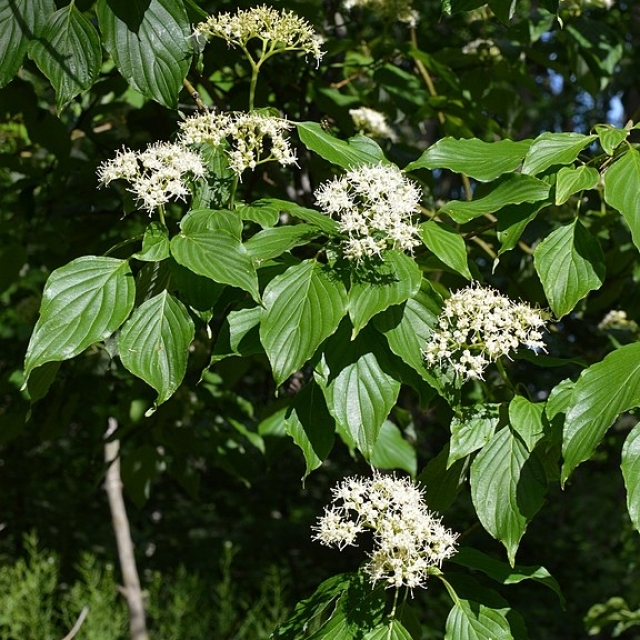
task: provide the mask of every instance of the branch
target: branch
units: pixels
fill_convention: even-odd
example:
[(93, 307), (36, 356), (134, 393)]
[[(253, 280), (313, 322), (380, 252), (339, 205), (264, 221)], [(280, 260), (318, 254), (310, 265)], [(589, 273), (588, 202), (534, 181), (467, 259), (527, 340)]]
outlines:
[(150, 640), (146, 626), (144, 602), (135, 559), (133, 542), (131, 536), (129, 522), (123, 497), (119, 455), (120, 443), (118, 439), (108, 440), (118, 429), (118, 421), (110, 416), (104, 444), (105, 460), (108, 466), (105, 482), (105, 488), (108, 498), (117, 545), (119, 559), (124, 585), (124, 594), (128, 605), (130, 616), (130, 631), (132, 640)]
[(81, 611), (77, 620), (69, 632), (62, 640), (71, 640), (75, 637), (83, 623), (89, 611), (89, 608), (86, 604)]

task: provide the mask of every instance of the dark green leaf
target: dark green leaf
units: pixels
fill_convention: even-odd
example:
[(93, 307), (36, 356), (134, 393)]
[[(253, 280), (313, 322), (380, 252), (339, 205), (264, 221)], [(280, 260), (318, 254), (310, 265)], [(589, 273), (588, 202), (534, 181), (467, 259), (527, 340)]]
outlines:
[(631, 147), (622, 157), (615, 161), (611, 167), (604, 173), (604, 196), (606, 203), (620, 212), (629, 226), (635, 246), (640, 249), (640, 200), (637, 195), (640, 191), (640, 152)]
[(283, 253), (299, 246), (307, 244), (319, 235), (319, 231), (311, 225), (303, 224), (298, 225), (275, 227), (268, 228), (260, 231), (247, 241), (244, 246), (254, 260), (261, 262), (275, 258), (279, 256)]
[(461, 414), (454, 414), (450, 425), (451, 435), (449, 457), (447, 463), (447, 469), (458, 460), (465, 458), (472, 453), (484, 447), (491, 439), (499, 423), (500, 404), (483, 403), (469, 407), (461, 407)]
[[(257, 328), (262, 317), (262, 307), (253, 307), (232, 311), (228, 314), (218, 336), (211, 358), (211, 364), (232, 356), (245, 356), (263, 352), (259, 338)], [(251, 331), (256, 328), (255, 332)]]
[(184, 305), (165, 291), (143, 303), (123, 326), (119, 339), (119, 355), (124, 366), (132, 373), (143, 380), (157, 391), (158, 395), (156, 405), (160, 405), (171, 397), (181, 383), (186, 371), (189, 348), (194, 337), (194, 325)]
[(32, 334), (26, 356), (24, 373), (26, 383), (32, 370), (48, 362), (65, 360), (74, 357), (96, 342), (106, 339), (121, 326), (133, 308), (135, 292), (134, 280), (127, 261), (104, 257), (86, 256), (77, 259), (51, 273), (44, 290), (39, 319)]
[(572, 168), (564, 167), (560, 169), (557, 175), (555, 203), (558, 205), (565, 203), (571, 195), (580, 191), (592, 189), (596, 187), (599, 181), (600, 175), (596, 169), (584, 165), (577, 168)]
[(182, 84), (191, 63), (191, 48), (190, 43), (191, 28), (187, 14), (181, 0), (98, 0), (97, 7), (98, 18), (105, 46), (123, 76), (137, 91), (169, 108), (176, 108)]
[(428, 249), (440, 260), (449, 267), (469, 280), (473, 279), (468, 266), (466, 247), (465, 242), (461, 234), (450, 227), (441, 223), (434, 221), (428, 221), (420, 224), (420, 235), (423, 242)]
[(352, 273), (352, 283), (349, 293), (349, 313), (353, 326), (353, 338), (366, 325), (372, 317), (393, 305), (400, 304), (418, 293), (422, 276), (420, 269), (414, 260), (405, 254), (398, 251), (389, 251), (384, 253), (384, 262), (364, 273)]
[(180, 227), (183, 233), (188, 234), (195, 232), (207, 230), (222, 230), (226, 231), (239, 241), (241, 239), (243, 226), (241, 217), (238, 211), (201, 209), (193, 209), (180, 222)]
[(530, 521), (541, 507), (547, 486), (545, 470), (536, 453), (529, 452), (522, 440), (507, 427), (496, 433), (472, 463), (470, 476), (472, 499), (478, 516), (484, 528), (495, 538), (502, 542), (506, 549), (509, 560), (513, 567), (519, 543)]
[(533, 202), (535, 203), (525, 203), (514, 205), (509, 205), (501, 210), (498, 216), (497, 231), (497, 237), (501, 244), (498, 254), (499, 256), (515, 247), (520, 239), (522, 234), (529, 223), (536, 218), (539, 212), (547, 203)]
[(630, 517), (634, 527), (640, 531), (640, 424), (637, 424), (628, 435), (625, 441), (622, 451), (622, 462), (621, 467), (627, 494), (627, 506)]
[(387, 161), (381, 149), (374, 141), (370, 140), (364, 145), (362, 136), (357, 136), (346, 141), (341, 140), (324, 131), (317, 122), (301, 122), (296, 125), (301, 142), (310, 150), (329, 162), (345, 169), (349, 169), (364, 165), (376, 165)]
[(449, 214), (457, 222), (462, 224), (480, 216), (496, 212), (508, 205), (545, 200), (548, 196), (550, 188), (548, 184), (533, 177), (519, 174), (512, 174), (499, 184), (486, 196), (477, 200), (469, 201), (452, 201), (445, 205), (439, 212)]
[(412, 640), (412, 637), (405, 627), (396, 618), (378, 626), (367, 634), (362, 640)]
[(578, 302), (591, 291), (600, 288), (604, 282), (605, 272), (604, 255), (598, 241), (576, 218), (573, 223), (557, 229), (541, 242), (534, 251), (534, 264), (550, 306), (557, 318), (561, 318), (572, 310)]
[(415, 478), (417, 471), (417, 455), (416, 450), (413, 445), (406, 440), (397, 426), (387, 419), (383, 424), (374, 447), (371, 459), (372, 466), (377, 469), (402, 469)]
[(194, 309), (201, 312), (209, 312), (213, 307), (225, 288), (225, 285), (217, 283), (208, 278), (198, 275), (172, 260), (169, 261), (171, 279), (172, 283), (177, 289), (180, 295), (180, 299)]
[(523, 173), (533, 175), (541, 173), (550, 167), (556, 165), (568, 165), (575, 161), (581, 151), (598, 137), (594, 135), (587, 135), (571, 132), (563, 133), (543, 133), (534, 140), (525, 158), (522, 170)]
[(447, 467), (449, 452), (449, 445), (446, 445), (440, 453), (428, 463), (418, 477), (418, 481), (423, 487), (425, 491), (425, 498), (429, 508), (439, 512), (445, 511), (454, 501), (460, 490), (465, 483), (468, 469), (468, 463), (466, 459), (455, 462), (451, 467)]
[(516, 142), (509, 140), (504, 140), (490, 143), (475, 139), (463, 139), (459, 140), (447, 137), (440, 140), (426, 150), (419, 159), (406, 166), (404, 171), (410, 171), (422, 168), (432, 169), (443, 168), (463, 174), (482, 182), (490, 182), (505, 173), (515, 171), (522, 162), (531, 144), (530, 140)]
[(488, 0), (488, 5), (501, 22), (507, 25), (514, 15), (517, 2), (517, 0)]
[(640, 404), (640, 342), (621, 347), (609, 354), (601, 361), (584, 370), (575, 384), (565, 419), (563, 439), (563, 451), (562, 483), (564, 484), (571, 473), (580, 463), (590, 458), (614, 420), (622, 413)]
[(59, 111), (77, 95), (92, 86), (97, 79), (102, 61), (102, 54), (99, 36), (94, 26), (72, 3), (50, 15), (38, 38), (32, 41), (29, 48), (29, 54), (39, 68), (52, 84), (56, 92), (57, 107)]
[(310, 260), (289, 268), (271, 281), (264, 291), (263, 299), (265, 310), (260, 329), (260, 337), (271, 364), (276, 383), (280, 384), (312, 357), (320, 344), (336, 330), (347, 309), (347, 295), (344, 285), (328, 270), (314, 260)]

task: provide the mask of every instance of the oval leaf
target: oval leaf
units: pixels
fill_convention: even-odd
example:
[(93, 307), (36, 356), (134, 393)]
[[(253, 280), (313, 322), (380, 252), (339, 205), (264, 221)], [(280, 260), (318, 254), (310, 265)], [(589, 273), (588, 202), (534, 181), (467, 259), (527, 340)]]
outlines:
[(513, 434), (508, 427), (498, 432), (478, 455), (471, 466), (470, 476), (472, 500), (478, 516), (484, 528), (505, 546), (510, 563), (514, 565), (517, 548), (529, 522), (541, 507), (546, 490), (546, 477), (544, 468), (536, 453), (530, 453), (519, 437)]
[(621, 467), (627, 494), (627, 505), (629, 514), (634, 527), (640, 531), (640, 424), (637, 424), (632, 430), (627, 437), (622, 450), (622, 462)]
[(598, 135), (603, 150), (609, 155), (613, 155), (615, 150), (629, 135), (630, 131), (627, 129), (620, 129), (614, 128), (610, 125), (596, 125), (595, 129)]
[(447, 469), (458, 460), (465, 458), (473, 452), (482, 448), (490, 441), (499, 423), (500, 404), (485, 403), (461, 408), (461, 413), (455, 415), (452, 419), (450, 428), (451, 432), (450, 449), (447, 464)]
[(120, 358), (124, 366), (132, 373), (143, 380), (157, 391), (158, 395), (156, 405), (160, 405), (172, 396), (182, 381), (186, 371), (189, 348), (194, 337), (194, 324), (183, 304), (165, 290), (141, 305), (123, 327), (118, 341)]
[(404, 438), (399, 428), (387, 419), (383, 424), (372, 452), (371, 463), (374, 468), (381, 469), (402, 469), (415, 478), (417, 471), (417, 454), (414, 446)]
[(434, 221), (428, 221), (420, 224), (420, 236), (425, 246), (440, 260), (449, 267), (469, 280), (473, 279), (468, 266), (466, 247), (465, 242), (461, 234), (450, 227), (441, 223)]
[(572, 310), (579, 301), (591, 291), (600, 288), (604, 282), (605, 272), (604, 255), (597, 239), (576, 219), (573, 224), (567, 225), (554, 231), (534, 249), (534, 264), (550, 306), (557, 318), (561, 318)]
[(574, 387), (565, 419), (562, 450), (564, 460), (561, 478), (563, 485), (571, 473), (580, 463), (590, 458), (610, 426), (620, 414), (640, 404), (640, 342), (621, 347), (609, 354), (601, 361), (584, 370)]
[(349, 293), (349, 313), (353, 326), (353, 338), (366, 325), (372, 317), (393, 305), (400, 304), (418, 293), (422, 276), (420, 269), (414, 260), (400, 251), (389, 251), (384, 254), (384, 262), (364, 274), (352, 274), (352, 283)]
[(98, 0), (97, 9), (98, 19), (106, 48), (114, 60), (123, 77), (140, 93), (170, 108), (176, 108), (182, 84), (191, 63), (191, 48), (189, 42), (191, 31), (189, 19), (182, 3), (174, 0)]
[(564, 167), (560, 169), (557, 176), (555, 202), (557, 206), (565, 203), (571, 195), (580, 191), (592, 189), (597, 186), (600, 176), (599, 172), (594, 167), (583, 166), (576, 168), (572, 168)]
[(267, 228), (257, 233), (245, 243), (245, 247), (253, 259), (260, 261), (265, 261), (275, 258), (297, 246), (303, 245), (308, 243), (319, 235), (319, 231), (310, 225), (304, 224), (297, 225)]
[(491, 608), (479, 603), (458, 599), (447, 618), (445, 640), (513, 640), (509, 624), (502, 611)]
[(335, 331), (346, 312), (347, 297), (344, 285), (316, 261), (310, 260), (289, 268), (282, 274), (271, 281), (264, 291), (263, 301), (265, 309), (260, 328), (260, 337), (272, 367), (275, 380), (279, 384), (302, 366), (315, 352), (320, 344)]
[(256, 271), (249, 254), (240, 241), (224, 229), (199, 229), (184, 231), (172, 239), (170, 247), (172, 255), (177, 262), (195, 273), (206, 277), (216, 282), (237, 287), (251, 294), (254, 300), (259, 300), (258, 280)]
[(98, 76), (102, 60), (102, 53), (99, 36), (94, 26), (73, 4), (52, 13), (37, 40), (32, 41), (29, 50), (29, 54), (43, 74), (49, 79), (55, 89), (57, 106), (59, 111), (78, 94), (92, 86)]
[(158, 222), (151, 222), (145, 231), (143, 238), (141, 251), (133, 254), (133, 257), (140, 261), (155, 262), (168, 258), (170, 253), (169, 249), (170, 245), (168, 232), (165, 226)]
[(446, 213), (455, 221), (462, 224), (488, 213), (495, 213), (507, 205), (541, 201), (547, 198), (550, 188), (547, 183), (532, 177), (519, 174), (512, 174), (498, 185), (486, 196), (477, 200), (469, 201), (451, 201), (440, 209), (440, 213)]
[(543, 133), (534, 140), (525, 158), (522, 170), (523, 174), (535, 175), (554, 165), (568, 165), (575, 161), (581, 151), (598, 137), (594, 135), (585, 135), (573, 132), (564, 133)]
[(489, 182), (508, 172), (515, 171), (521, 164), (531, 144), (531, 140), (519, 141), (504, 140), (493, 142), (485, 142), (478, 139), (457, 139), (448, 137), (438, 141), (423, 153), (420, 158), (406, 166), (404, 171), (410, 171), (422, 168), (432, 169), (443, 168), (466, 175), (481, 182)]
[(52, 272), (45, 286), (40, 312), (40, 317), (32, 334), (25, 360), (25, 382), (34, 369), (48, 362), (65, 360), (74, 357), (96, 342), (109, 338), (121, 325), (129, 315), (134, 305), (135, 291), (134, 279), (127, 261), (106, 257), (85, 256), (77, 259)]

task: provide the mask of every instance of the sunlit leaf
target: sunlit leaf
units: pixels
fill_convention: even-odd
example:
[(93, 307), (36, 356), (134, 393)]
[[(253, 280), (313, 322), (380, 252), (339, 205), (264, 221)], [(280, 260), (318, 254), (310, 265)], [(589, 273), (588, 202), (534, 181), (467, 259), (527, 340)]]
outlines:
[(543, 133), (534, 140), (525, 158), (522, 170), (523, 174), (536, 175), (555, 165), (568, 165), (574, 162), (583, 149), (598, 137), (594, 135), (585, 135), (573, 132), (564, 132), (562, 133)]

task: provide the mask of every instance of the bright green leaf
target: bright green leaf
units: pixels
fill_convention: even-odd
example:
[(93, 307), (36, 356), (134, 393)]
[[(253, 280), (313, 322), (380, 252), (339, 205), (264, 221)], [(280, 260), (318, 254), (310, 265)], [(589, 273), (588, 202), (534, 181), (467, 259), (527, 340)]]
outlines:
[(545, 408), (545, 403), (533, 403), (522, 396), (515, 396), (509, 404), (509, 423), (511, 427), (521, 438), (529, 451), (533, 451), (536, 445), (545, 435), (545, 425), (543, 421), (543, 416)]
[(312, 357), (320, 344), (335, 331), (346, 312), (347, 298), (345, 287), (330, 271), (314, 260), (309, 260), (289, 268), (271, 281), (264, 291), (263, 298), (265, 310), (260, 329), (260, 337), (272, 367), (276, 383), (280, 384)]
[(494, 609), (482, 604), (461, 599), (459, 598), (447, 617), (445, 640), (513, 640), (509, 624), (502, 611)]
[(247, 241), (244, 246), (254, 260), (261, 261), (269, 260), (275, 258), (288, 251), (298, 246), (307, 244), (319, 235), (318, 230), (312, 226), (307, 224), (298, 224), (298, 225), (275, 227), (268, 228), (258, 232)]
[(635, 528), (640, 531), (640, 424), (637, 424), (628, 435), (625, 441), (622, 451), (622, 462), (621, 467), (627, 494), (627, 507), (632, 522)]
[(519, 437), (508, 428), (504, 428), (494, 435), (472, 463), (470, 476), (472, 500), (478, 516), (485, 530), (504, 545), (510, 562), (513, 566), (518, 546), (529, 522), (541, 507), (547, 486), (544, 467), (535, 452), (531, 453)]
[(378, 626), (364, 636), (363, 640), (412, 640), (412, 636), (398, 619), (393, 619)]
[(425, 246), (440, 260), (449, 267), (469, 280), (473, 279), (472, 278), (468, 265), (467, 253), (464, 239), (461, 234), (450, 227), (439, 222), (429, 220), (420, 225), (420, 236)]
[(263, 228), (268, 228), (274, 226), (279, 222), (280, 214), (278, 207), (266, 201), (259, 200), (247, 205), (240, 207), (237, 211), (242, 220), (248, 220), (256, 223)]
[(564, 461), (562, 469), (562, 483), (564, 484), (571, 473), (579, 464), (590, 458), (614, 420), (622, 413), (640, 404), (640, 342), (621, 347), (609, 354), (601, 361), (584, 370), (575, 384), (565, 419), (562, 450)]
[(393, 305), (399, 305), (419, 292), (422, 275), (420, 269), (414, 260), (405, 254), (398, 251), (389, 251), (384, 253), (384, 262), (364, 273), (352, 273), (352, 282), (349, 294), (349, 313), (353, 326), (353, 338), (366, 325), (372, 317)]
[(525, 158), (522, 170), (523, 174), (535, 175), (541, 173), (550, 167), (556, 165), (568, 165), (574, 162), (583, 149), (598, 137), (594, 135), (585, 135), (573, 132), (563, 133), (543, 133), (534, 140)]
[(595, 168), (584, 165), (577, 168), (572, 168), (564, 167), (560, 169), (557, 175), (555, 203), (558, 205), (565, 203), (571, 195), (578, 192), (595, 188), (599, 182), (600, 174)]
[(191, 26), (182, 2), (174, 0), (98, 0), (97, 7), (98, 19), (106, 48), (114, 60), (123, 77), (140, 93), (169, 108), (176, 108), (182, 84), (191, 63), (191, 48), (190, 44)]
[(357, 136), (346, 141), (341, 140), (324, 131), (317, 122), (301, 122), (296, 125), (301, 142), (310, 150), (329, 162), (345, 169), (351, 169), (363, 165), (376, 165), (387, 162), (381, 148), (373, 141), (362, 136)]
[(131, 256), (142, 261), (154, 262), (163, 260), (169, 257), (169, 236), (166, 227), (159, 222), (151, 222), (144, 233), (141, 251)]
[(183, 380), (186, 371), (189, 349), (194, 337), (194, 324), (183, 304), (166, 291), (163, 292), (144, 302), (124, 325), (118, 341), (120, 358), (124, 366), (132, 373), (143, 380), (157, 391), (158, 395), (155, 405), (160, 405), (171, 397)]
[(450, 425), (451, 435), (449, 457), (447, 463), (448, 469), (458, 460), (465, 458), (475, 451), (484, 447), (491, 439), (498, 425), (500, 418), (499, 414), (500, 404), (485, 403), (461, 408), (461, 414), (454, 414)]
[(514, 174), (509, 176), (494, 188), (487, 196), (471, 201), (456, 200), (450, 202), (440, 209), (440, 213), (445, 213), (451, 216), (454, 221), (463, 224), (473, 219), (486, 214), (494, 213), (508, 205), (545, 200), (548, 196), (550, 188), (548, 184), (533, 177), (519, 174)]
[(296, 218), (307, 222), (329, 236), (333, 236), (339, 234), (339, 226), (337, 222), (328, 216), (312, 209), (306, 208), (292, 202), (271, 198), (259, 201), (265, 206), (274, 207), (278, 212), (283, 211)]
[(613, 155), (618, 146), (629, 136), (630, 131), (627, 129), (620, 129), (614, 128), (610, 125), (596, 125), (595, 129), (598, 135), (603, 150), (609, 155)]
[(640, 249), (640, 199), (638, 195), (640, 191), (640, 152), (631, 147), (622, 157), (615, 161), (611, 167), (604, 173), (604, 196), (606, 203), (620, 212), (629, 226), (635, 246)]
[(98, 76), (102, 60), (102, 53), (99, 35), (92, 23), (72, 3), (50, 15), (38, 38), (31, 41), (29, 54), (43, 74), (49, 79), (55, 89), (58, 112), (77, 95), (92, 86)]
[(25, 360), (25, 382), (33, 369), (48, 362), (65, 360), (74, 357), (93, 344), (106, 339), (121, 326), (133, 308), (135, 293), (134, 279), (127, 261), (105, 257), (86, 256), (77, 259), (52, 272), (45, 286), (40, 311), (40, 317), (32, 334)]
[(576, 218), (573, 223), (556, 229), (536, 247), (533, 254), (535, 268), (539, 276), (550, 306), (557, 318), (561, 318), (572, 310), (578, 302), (591, 291), (600, 288), (604, 282), (605, 272), (604, 256), (598, 240)]
[(177, 262), (197, 274), (209, 278), (215, 282), (234, 286), (250, 293), (254, 300), (259, 300), (258, 279), (251, 257), (239, 240), (224, 229), (215, 230), (211, 229), (189, 230), (180, 233), (171, 240), (171, 254)]
[(188, 234), (195, 232), (207, 230), (222, 230), (226, 231), (238, 240), (241, 240), (243, 227), (242, 219), (238, 211), (204, 209), (193, 209), (180, 221), (180, 227), (183, 233)]
[(402, 469), (415, 478), (417, 471), (417, 452), (413, 445), (404, 438), (401, 431), (395, 424), (387, 419), (383, 424), (372, 452), (371, 461), (371, 465), (377, 469)]
[(406, 166), (404, 171), (411, 171), (422, 168), (432, 169), (443, 168), (466, 175), (481, 182), (489, 182), (496, 179), (502, 174), (514, 171), (519, 167), (531, 144), (530, 140), (516, 142), (509, 140), (505, 140), (494, 142), (485, 142), (478, 139), (458, 139), (448, 137), (440, 140), (426, 150), (419, 159)]

